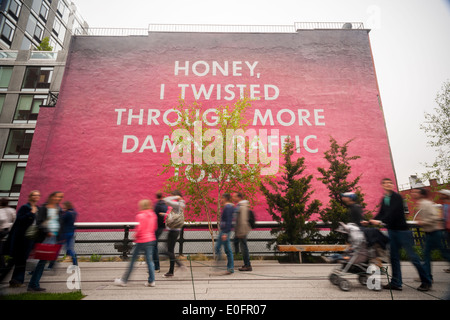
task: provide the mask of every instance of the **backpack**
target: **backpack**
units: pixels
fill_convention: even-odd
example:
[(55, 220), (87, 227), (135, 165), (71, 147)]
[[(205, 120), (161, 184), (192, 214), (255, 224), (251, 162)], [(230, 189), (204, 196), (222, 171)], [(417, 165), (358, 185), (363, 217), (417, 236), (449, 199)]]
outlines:
[(248, 221), (250, 226), (252, 229), (256, 228), (256, 222), (255, 215), (253, 210), (249, 209), (248, 211), (249, 221)]

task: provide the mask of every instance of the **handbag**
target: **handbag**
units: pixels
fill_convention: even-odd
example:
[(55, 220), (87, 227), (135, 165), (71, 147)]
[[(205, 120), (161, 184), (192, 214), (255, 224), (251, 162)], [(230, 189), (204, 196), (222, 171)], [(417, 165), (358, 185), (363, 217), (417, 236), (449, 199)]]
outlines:
[(43, 260), (52, 261), (56, 260), (59, 254), (59, 252), (62, 246), (61, 244), (36, 243), (31, 253), (30, 254), (30, 258), (33, 258), (39, 260)]

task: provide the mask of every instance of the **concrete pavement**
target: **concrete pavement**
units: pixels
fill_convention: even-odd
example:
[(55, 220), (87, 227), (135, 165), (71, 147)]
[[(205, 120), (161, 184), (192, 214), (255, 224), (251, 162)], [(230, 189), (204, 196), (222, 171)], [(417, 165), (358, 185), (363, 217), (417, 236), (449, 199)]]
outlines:
[[(58, 263), (55, 271), (45, 271), (41, 281), (41, 287), (46, 288), (48, 292), (65, 292), (76, 290), (78, 284), (75, 280), (80, 279), (81, 291), (86, 296), (83, 300), (231, 300), (442, 300), (450, 293), (450, 274), (443, 271), (449, 265), (445, 262), (433, 262), (434, 285), (430, 292), (420, 292), (415, 289), (421, 284), (415, 280), (419, 276), (410, 262), (402, 262), (402, 268), (404, 285), (403, 290), (390, 292), (389, 290), (373, 291), (360, 284), (355, 274), (347, 277), (352, 286), (351, 290), (343, 291), (329, 281), (329, 276), (337, 265), (327, 264), (284, 264), (271, 260), (252, 261), (253, 272), (241, 272), (236, 270), (234, 274), (222, 276), (222, 270), (210, 261), (197, 261), (193, 260), (189, 269), (189, 261), (184, 261), (187, 270), (176, 269), (174, 278), (163, 278), (163, 274), (168, 271), (168, 261), (161, 261), (161, 273), (156, 273), (156, 287), (144, 287), (147, 277), (147, 267), (144, 263), (136, 262), (134, 270), (126, 287), (115, 286), (113, 280), (122, 276), (128, 266), (128, 262), (80, 262), (80, 274), (70, 269), (71, 264), (64, 262)], [(27, 287), (9, 288), (6, 281), (1, 284), (4, 293), (9, 294), (25, 292)], [(386, 275), (381, 275), (381, 284), (387, 283)], [(242, 261), (236, 261), (235, 267), (241, 265)], [(389, 273), (390, 266), (386, 264)], [(30, 278), (28, 274), (25, 282)]]

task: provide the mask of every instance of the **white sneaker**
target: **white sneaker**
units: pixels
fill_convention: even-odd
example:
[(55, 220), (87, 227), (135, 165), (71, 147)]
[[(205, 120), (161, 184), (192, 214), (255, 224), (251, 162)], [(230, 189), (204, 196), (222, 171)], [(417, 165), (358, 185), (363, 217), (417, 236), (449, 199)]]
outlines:
[(152, 283), (146, 282), (145, 285), (147, 287), (155, 287), (156, 283), (155, 285), (155, 282), (150, 282)]
[(115, 285), (119, 286), (126, 287), (126, 284), (122, 279), (118, 278), (120, 279), (115, 279), (114, 282)]

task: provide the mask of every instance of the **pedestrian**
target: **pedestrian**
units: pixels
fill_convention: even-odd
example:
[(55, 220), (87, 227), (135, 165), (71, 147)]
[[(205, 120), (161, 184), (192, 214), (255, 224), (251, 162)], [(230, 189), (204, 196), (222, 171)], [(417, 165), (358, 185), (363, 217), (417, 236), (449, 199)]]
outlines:
[[(72, 265), (78, 265), (76, 252), (74, 248), (75, 244), (75, 231), (76, 229), (75, 224), (78, 214), (75, 210), (72, 203), (68, 201), (63, 202), (61, 207), (62, 209), (62, 231), (60, 237), (61, 243), (65, 245), (66, 254), (72, 258)], [(55, 261), (50, 261), (49, 269), (53, 268)]]
[(8, 199), (3, 197), (0, 201), (0, 270), (4, 270), (6, 267), (4, 256), (7, 253), (6, 246), (5, 247), (7, 237), (16, 218), (16, 211), (12, 208), (8, 206)]
[(430, 195), (429, 191), (424, 188), (416, 188), (412, 190), (412, 198), (418, 202), (418, 212), (416, 216), (418, 225), (422, 228), (425, 233), (424, 264), (424, 268), (429, 278), (433, 280), (431, 269), (431, 254), (432, 250), (437, 249), (441, 251), (443, 258), (450, 262), (450, 251), (444, 247), (445, 236), (444, 235), (444, 227), (443, 222), (435, 203), (429, 199)]
[(34, 190), (29, 193), (27, 203), (21, 206), (18, 211), (14, 222), (9, 233), (5, 246), (5, 251), (10, 257), (6, 265), (0, 272), (0, 282), (5, 278), (12, 268), (14, 268), (9, 284), (10, 287), (19, 287), (23, 285), (25, 277), (26, 264), (33, 242), (25, 236), (27, 230), (35, 221), (36, 215), (38, 211), (38, 203), (41, 196), (39, 190)]
[[(63, 192), (55, 191), (50, 194), (45, 204), (39, 208), (36, 217), (36, 224), (40, 232), (40, 236), (36, 239), (35, 243), (57, 244), (61, 233), (62, 221), (62, 210), (60, 206), (60, 203), (64, 196)], [(39, 292), (47, 290), (40, 287), (40, 282), (47, 260), (39, 260), (34, 270), (28, 286), (27, 290), (31, 292)]]
[(251, 229), (249, 221), (249, 202), (243, 198), (242, 194), (238, 192), (233, 193), (232, 200), (236, 204), (235, 211), (235, 238), (240, 244), (244, 262), (244, 265), (237, 270), (241, 271), (252, 271), (252, 269), (247, 242), (247, 237)]
[(156, 245), (156, 237), (155, 233), (157, 229), (157, 217), (155, 213), (152, 209), (152, 205), (151, 201), (147, 199), (144, 199), (138, 202), (139, 211), (136, 217), (137, 224), (135, 235), (135, 241), (136, 245), (133, 252), (132, 258), (129, 264), (128, 268), (123, 277), (119, 279), (115, 279), (115, 284), (121, 286), (126, 286), (126, 285), (133, 270), (134, 264), (141, 252), (144, 252), (147, 266), (148, 266), (148, 279), (144, 286), (151, 287), (155, 287), (155, 278), (153, 256), (153, 252)]
[(12, 208), (8, 206), (8, 200), (7, 198), (4, 198), (0, 199), (0, 241), (7, 236), (16, 218), (16, 211)]
[(178, 190), (172, 191), (172, 196), (167, 197), (162, 200), (168, 205), (168, 209), (165, 215), (165, 221), (167, 230), (168, 228), (167, 250), (167, 254), (170, 259), (170, 264), (169, 271), (163, 276), (167, 278), (174, 276), (174, 270), (175, 262), (180, 268), (184, 268), (184, 265), (176, 258), (175, 253), (175, 248), (176, 242), (180, 234), (182, 228), (184, 224), (184, 210), (186, 206), (185, 200), (184, 200), (180, 191)]
[[(443, 203), (442, 206), (442, 213), (444, 224), (444, 233), (447, 243), (447, 247), (450, 247), (450, 190), (444, 189), (439, 191), (440, 195), (440, 197)], [(450, 273), (450, 268), (444, 270), (445, 272)]]
[(223, 245), (225, 253), (227, 257), (227, 267), (226, 274), (230, 274), (234, 273), (234, 261), (232, 249), (231, 250), (230, 234), (232, 230), (234, 207), (231, 201), (231, 194), (226, 193), (221, 196), (220, 203), (223, 209), (221, 216), (220, 225), (220, 230), (219, 235), (217, 239), (215, 251), (218, 262), (221, 260), (221, 248)]
[(351, 192), (347, 192), (342, 194), (341, 195), (343, 201), (346, 205), (348, 207), (349, 213), (348, 218), (349, 216), (349, 222), (355, 224), (359, 226), (362, 226), (361, 222), (363, 221), (363, 213), (361, 205), (360, 205), (356, 202), (357, 200), (357, 196), (356, 194)]
[(160, 272), (160, 265), (158, 245), (158, 241), (161, 235), (165, 228), (165, 223), (164, 219), (165, 213), (166, 213), (168, 208), (166, 203), (162, 200), (163, 196), (162, 192), (157, 192), (156, 197), (157, 197), (157, 201), (155, 205), (154, 211), (157, 216), (158, 220), (158, 227), (155, 233), (157, 242), (155, 248), (153, 256), (153, 258), (155, 266), (155, 272), (158, 273)]
[(403, 199), (398, 193), (394, 192), (394, 185), (391, 179), (386, 178), (382, 180), (382, 187), (384, 191), (384, 197), (382, 198), (379, 212), (374, 219), (370, 220), (370, 224), (379, 225), (385, 224), (388, 231), (390, 250), (390, 257), (392, 269), (392, 276), (391, 280), (388, 284), (383, 286), (384, 289), (395, 290), (402, 290), (402, 278), (400, 260), (400, 250), (402, 246), (419, 274), (421, 283), (417, 290), (422, 291), (429, 291), (432, 285), (431, 281), (427, 275), (422, 265), (419, 257), (414, 250), (414, 241), (412, 233), (406, 222)]

